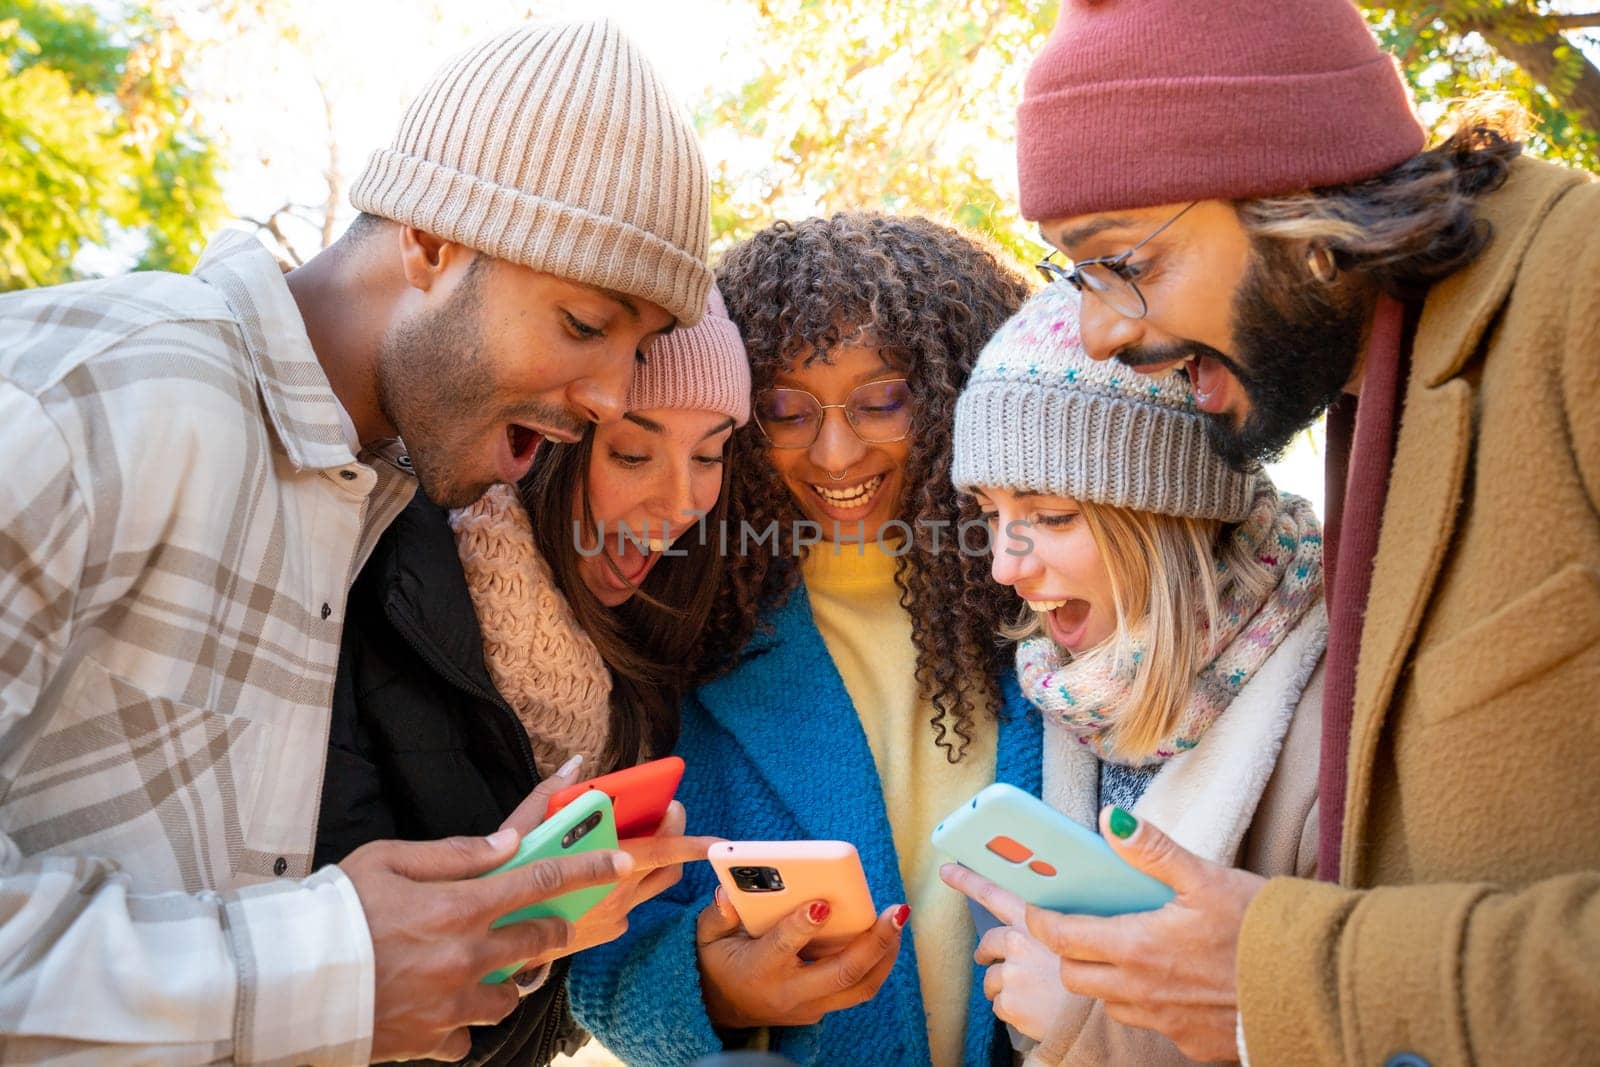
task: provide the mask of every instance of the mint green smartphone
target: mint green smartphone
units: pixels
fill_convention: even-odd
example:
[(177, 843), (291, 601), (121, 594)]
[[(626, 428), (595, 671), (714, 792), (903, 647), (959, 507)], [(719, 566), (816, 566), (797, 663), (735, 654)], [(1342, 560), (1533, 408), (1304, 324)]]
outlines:
[[(515, 855), (500, 866), (479, 877), (488, 877), (519, 867), (535, 860), (555, 858), (569, 854), (617, 848), (618, 843), (611, 800), (604, 792), (596, 790), (587, 793), (551, 816), (523, 838)], [(537, 918), (558, 917), (575, 922), (609, 893), (616, 883), (612, 883), (573, 891), (551, 899), (535, 902), (506, 914), (492, 924), (492, 928)], [(520, 964), (495, 971), (482, 979), (485, 984), (503, 982), (522, 968)]]
[(1171, 888), (1126, 863), (1099, 834), (1082, 826), (1046, 805), (1042, 800), (1007, 784), (998, 783), (988, 786), (948, 816), (933, 831), (932, 844), (952, 859), (1039, 907), (1070, 914), (1112, 916), (1161, 908), (1175, 896)]

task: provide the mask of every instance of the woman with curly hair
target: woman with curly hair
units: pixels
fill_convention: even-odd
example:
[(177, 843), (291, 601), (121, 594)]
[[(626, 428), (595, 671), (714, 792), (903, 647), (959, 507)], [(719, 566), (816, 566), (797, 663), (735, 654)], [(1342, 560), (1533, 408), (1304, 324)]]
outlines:
[(835, 955), (807, 963), (802, 950), (828, 913), (826, 901), (805, 902), (763, 938), (748, 937), (708, 869), (692, 869), (678, 887), (633, 914), (628, 936), (574, 964), (573, 999), (578, 1018), (631, 1064), (679, 1064), (725, 1047), (761, 1043), (798, 1063), (984, 1064), (1009, 1057), (1009, 1045), (973, 973), (976, 930), (963, 900), (941, 884), (929, 834), (953, 804), (998, 779), (1037, 793), (1041, 762), (1039, 717), (1028, 714), (996, 636), (1008, 616), (1010, 595), (987, 580), (987, 531), (974, 505), (958, 497), (949, 481), (954, 404), (984, 343), (1029, 294), (1025, 282), (969, 237), (926, 219), (847, 213), (792, 224), (781, 221), (727, 253), (718, 279), (751, 357), (756, 419), (735, 435), (734, 521), (724, 534), (731, 566), (703, 647), (701, 670), (713, 676), (684, 702), (679, 752), (689, 765), (681, 791), (697, 832), (737, 839), (839, 839), (855, 843), (881, 912), (875, 926)]

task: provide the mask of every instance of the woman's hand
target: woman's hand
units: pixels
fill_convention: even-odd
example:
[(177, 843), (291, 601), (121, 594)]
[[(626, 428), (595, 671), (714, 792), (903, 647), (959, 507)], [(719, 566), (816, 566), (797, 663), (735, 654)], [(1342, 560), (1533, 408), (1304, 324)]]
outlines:
[(1003, 923), (982, 935), (975, 953), (976, 962), (987, 967), (983, 983), (984, 994), (992, 1002), (996, 1016), (1030, 1038), (1042, 1041), (1053, 1022), (1068, 1009), (1072, 996), (1061, 983), (1061, 960), (1028, 932), (1026, 926), (1027, 904), (1021, 898), (966, 868), (950, 863), (941, 868), (941, 879), (988, 910)]
[(827, 1013), (852, 1007), (872, 998), (892, 971), (910, 910), (906, 904), (886, 909), (872, 926), (834, 955), (807, 963), (800, 954), (826, 920), (830, 906), (824, 901), (813, 901), (796, 909), (759, 939), (747, 935), (720, 885), (711, 904), (701, 911), (695, 932), (703, 998), (711, 1021), (721, 1028), (736, 1029), (769, 1026), (796, 1026), (814, 1024)]

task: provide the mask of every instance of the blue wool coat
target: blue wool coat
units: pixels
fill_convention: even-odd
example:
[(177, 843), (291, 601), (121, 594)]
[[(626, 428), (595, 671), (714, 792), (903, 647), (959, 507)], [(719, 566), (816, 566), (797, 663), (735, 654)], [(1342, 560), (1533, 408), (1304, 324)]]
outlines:
[[(678, 795), (688, 811), (688, 832), (741, 840), (832, 839), (851, 841), (858, 849), (878, 909), (906, 899), (875, 763), (859, 718), (815, 624), (803, 586), (772, 616), (773, 632), (756, 636), (737, 670), (702, 687), (685, 701), (678, 751), (687, 769)], [(689, 864), (679, 885), (633, 911), (625, 937), (574, 956), (569, 982), (574, 1014), (598, 1039), (630, 1065), (675, 1067), (722, 1048), (702, 1003), (694, 939), (697, 914), (711, 900), (716, 880), (708, 863)], [(874, 999), (809, 1026), (773, 1029), (770, 1048), (800, 1064), (926, 1064), (930, 1057), (916, 961), (916, 921), (914, 915), (894, 968)], [(1004, 703), (997, 744), (997, 779), (1038, 795), (1041, 770), (1041, 726), (1007, 671), (1003, 680)], [(982, 992), (981, 972), (974, 966), (964, 1056), (967, 1067), (1011, 1063), (1011, 1045)]]

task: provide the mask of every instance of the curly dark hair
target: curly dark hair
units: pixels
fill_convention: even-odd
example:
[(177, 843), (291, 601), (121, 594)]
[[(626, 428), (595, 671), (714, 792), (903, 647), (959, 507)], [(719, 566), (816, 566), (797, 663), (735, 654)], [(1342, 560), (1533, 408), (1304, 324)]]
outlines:
[[(992, 715), (1000, 713), (999, 679), (1006, 665), (999, 633), (1013, 610), (1010, 594), (989, 579), (986, 559), (957, 551), (952, 536), (958, 524), (979, 519), (976, 504), (956, 492), (950, 480), (954, 406), (983, 345), (1030, 294), (1030, 286), (979, 240), (924, 218), (848, 212), (796, 223), (780, 221), (727, 252), (716, 272), (729, 312), (745, 339), (758, 394), (784, 367), (830, 361), (831, 350), (853, 344), (871, 345), (908, 378), (913, 398), (912, 448), (904, 472), (906, 491), (897, 516), (914, 531), (910, 547), (896, 562), (900, 601), (911, 617), (919, 690), (936, 708), (929, 723), (949, 762), (959, 762), (970, 743), (977, 710), (985, 700)], [(792, 541), (800, 510), (768, 461), (764, 439), (754, 421), (733, 434), (732, 520), (764, 531), (775, 519), (779, 538), (773, 551), (756, 550), (731, 559), (702, 646), (701, 677), (732, 667), (760, 618), (782, 604), (799, 580), (799, 552)], [(930, 522), (947, 524), (937, 546)]]

